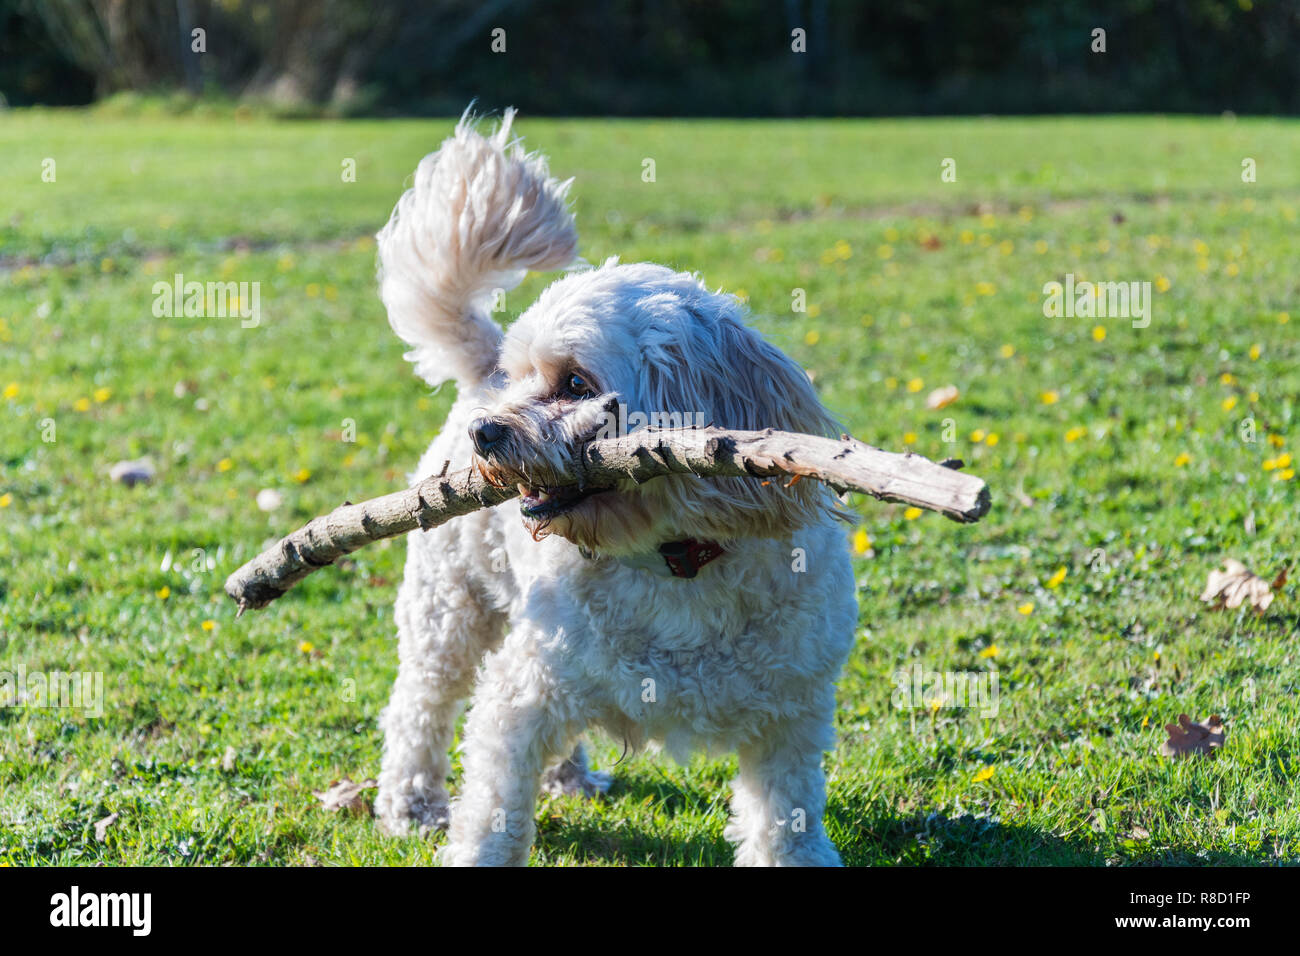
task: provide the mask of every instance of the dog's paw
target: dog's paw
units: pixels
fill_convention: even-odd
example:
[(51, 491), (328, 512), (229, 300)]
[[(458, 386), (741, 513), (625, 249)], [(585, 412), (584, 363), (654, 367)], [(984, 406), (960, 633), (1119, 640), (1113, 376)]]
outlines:
[(375, 805), (375, 815), (381, 832), (388, 836), (401, 837), (409, 835), (413, 827), (422, 837), (433, 831), (447, 830), (450, 824), (450, 812), (447, 799), (429, 799), (411, 795), (396, 797), (381, 791)]
[(542, 788), (551, 796), (576, 795), (592, 798), (609, 791), (613, 781), (612, 775), (606, 772), (593, 770), (567, 759), (548, 771), (543, 779)]

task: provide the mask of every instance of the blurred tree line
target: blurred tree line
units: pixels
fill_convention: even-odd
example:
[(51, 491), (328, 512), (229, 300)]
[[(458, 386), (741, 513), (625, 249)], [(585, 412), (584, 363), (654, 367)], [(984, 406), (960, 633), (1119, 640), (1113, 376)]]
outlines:
[[(261, 101), (287, 108), (373, 114), (457, 112), (475, 96), (489, 109), (511, 102), (533, 114), (840, 115), (1159, 111), (1297, 113), (1300, 106), (1300, 0), (767, 0), (388, 0), (0, 0), (0, 92), (12, 105), (84, 103), (122, 91), (153, 93), (179, 91)], [(1097, 29), (1104, 30), (1105, 52), (1095, 52)]]

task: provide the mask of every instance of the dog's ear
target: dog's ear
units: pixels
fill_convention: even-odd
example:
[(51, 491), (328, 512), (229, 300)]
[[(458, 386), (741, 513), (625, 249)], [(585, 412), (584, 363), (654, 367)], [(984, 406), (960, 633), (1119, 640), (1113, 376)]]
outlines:
[[(717, 427), (751, 430), (770, 428), (828, 436), (839, 435), (839, 425), (819, 401), (806, 373), (799, 365), (743, 323), (743, 309), (731, 296), (706, 292), (692, 301), (682, 301), (675, 296), (654, 295), (637, 304), (656, 313), (659, 321), (647, 323), (641, 346), (643, 361), (639, 393), (646, 412), (695, 412)], [(670, 298), (673, 315), (665, 315), (665, 298)]]
[[(658, 293), (637, 304), (654, 318), (643, 325), (640, 403), (647, 414), (663, 412), (694, 416), (695, 423), (733, 429), (758, 430), (769, 428), (826, 436), (839, 435), (839, 425), (819, 401), (804, 369), (742, 322), (744, 310), (733, 297), (699, 288), (690, 298), (671, 293)], [(718, 479), (711, 483), (727, 499), (735, 514), (762, 535), (782, 535), (824, 515), (834, 498), (818, 482), (801, 482), (786, 488), (776, 481), (765, 484), (755, 479)]]

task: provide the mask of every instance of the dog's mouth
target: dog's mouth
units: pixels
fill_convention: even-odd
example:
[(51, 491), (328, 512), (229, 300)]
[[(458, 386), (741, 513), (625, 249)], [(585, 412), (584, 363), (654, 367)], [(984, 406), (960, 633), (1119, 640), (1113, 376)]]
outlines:
[(559, 486), (530, 486), (519, 482), (521, 512), (526, 517), (540, 519), (550, 519), (570, 511), (585, 500), (608, 489), (580, 489), (577, 485)]

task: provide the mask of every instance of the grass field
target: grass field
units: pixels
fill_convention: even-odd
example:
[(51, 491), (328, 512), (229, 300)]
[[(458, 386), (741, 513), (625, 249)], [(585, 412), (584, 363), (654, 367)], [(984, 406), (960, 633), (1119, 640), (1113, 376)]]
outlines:
[[(995, 510), (975, 527), (855, 500), (860, 637), (840, 683), (839, 746), (828, 758), (831, 834), (848, 864), (1260, 864), (1300, 858), (1296, 618), (1291, 584), (1265, 614), (1208, 611), (1197, 599), (1209, 570), (1232, 555), (1269, 577), (1294, 559), (1297, 493), (1288, 454), (1298, 455), (1300, 126), (1279, 121), (1169, 118), (766, 122), (546, 121), (523, 118), (519, 129), (574, 186), (584, 256), (662, 260), (748, 298), (758, 328), (812, 372), (825, 401), (863, 441), (961, 459), (992, 485)], [(438, 839), (383, 840), (370, 819), (324, 813), (311, 791), (379, 771), (378, 718), (397, 666), (391, 608), (405, 545), (387, 541), (311, 578), (271, 609), (236, 620), (220, 583), (267, 541), (327, 508), (401, 486), (450, 406), (450, 387), (432, 395), (408, 370), (375, 295), (373, 239), (417, 160), (445, 136), (451, 122), (334, 122), (112, 118), (83, 113), (6, 112), (0, 125), (0, 670), (103, 672), (105, 713), (0, 705), (0, 863), (390, 864), (430, 862)], [(728, 760), (681, 766), (644, 754), (621, 762), (607, 801), (542, 800), (535, 863), (724, 865)], [(1153, 283), (1153, 321), (1044, 317), (1043, 284), (1064, 277)], [(152, 285), (172, 276), (261, 283), (261, 320), (154, 318)], [(916, 664), (929, 671), (998, 672), (1001, 705), (995, 717), (953, 706), (892, 707), (895, 673)], [(1228, 741), (1217, 757), (1174, 762), (1156, 753), (1178, 713), (1223, 715)], [(158, 467), (153, 484), (129, 489), (107, 479), (112, 463), (144, 454)], [(962, 395), (950, 408), (927, 411), (926, 394), (953, 383)], [(507, 303), (517, 315), (546, 281), (533, 276)], [(285, 505), (268, 516), (253, 501), (261, 489), (279, 489)], [(596, 763), (611, 767), (622, 748), (597, 736)], [(956, 159), (957, 182), (940, 182), (943, 159)], [(1245, 157), (1257, 161), (1258, 182), (1241, 182)], [(807, 311), (791, 311), (793, 289), (806, 290)], [(642, 181), (643, 159), (655, 159), (655, 182)], [(99, 841), (93, 824), (116, 812)]]

